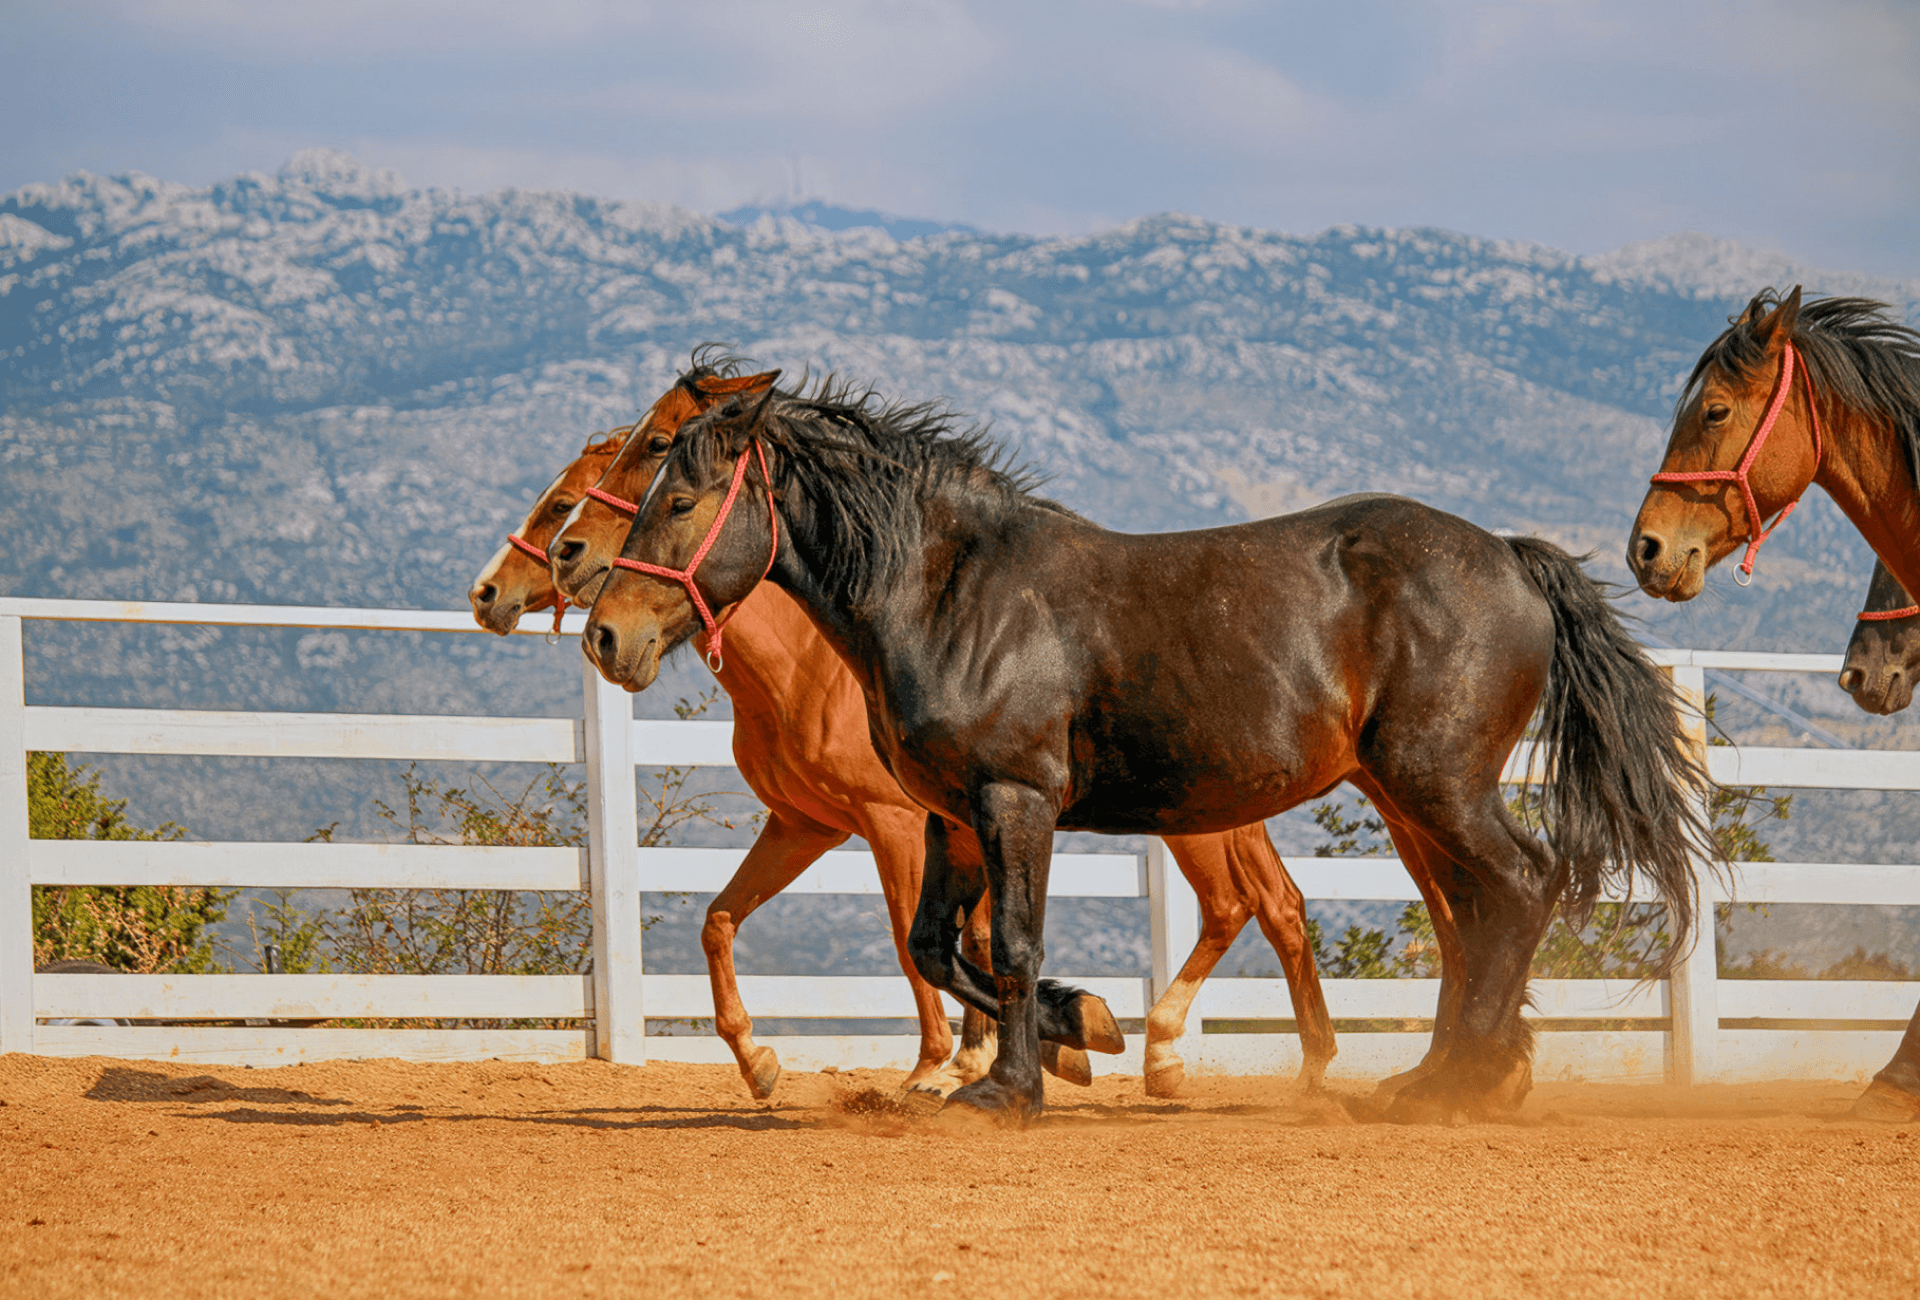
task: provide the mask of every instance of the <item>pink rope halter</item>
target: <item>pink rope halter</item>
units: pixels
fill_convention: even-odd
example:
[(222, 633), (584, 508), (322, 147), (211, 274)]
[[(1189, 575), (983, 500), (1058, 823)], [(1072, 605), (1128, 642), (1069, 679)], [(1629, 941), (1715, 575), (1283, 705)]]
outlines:
[[(1736, 582), (1743, 586), (1750, 585), (1755, 558), (1760, 547), (1773, 531), (1791, 515), (1799, 502), (1798, 496), (1783, 507), (1772, 523), (1756, 534), (1762, 519), (1750, 483), (1750, 471), (1774, 427), (1790, 393), (1797, 359), (1796, 349), (1789, 342), (1783, 348), (1780, 375), (1766, 411), (1753, 439), (1736, 469), (1686, 472), (1661, 472), (1653, 474), (1650, 481), (1656, 483), (1732, 482), (1740, 488), (1749, 517), (1749, 544), (1736, 573)], [(1807, 396), (1816, 457), (1815, 472), (1817, 476), (1823, 453), (1821, 430), (1810, 372), (1802, 364), (1800, 368)], [(1747, 576), (1743, 582), (1739, 576), (1742, 572)]]
[(771, 480), (760, 441), (756, 439), (737, 459), (726, 498), (693, 558), (683, 571), (620, 557), (613, 560), (613, 566), (678, 582), (686, 589), (701, 618), (707, 634), (706, 663), (718, 675), (724, 663), (721, 651), (724, 622), (717, 621), (694, 579), (694, 574), (715, 543), (739, 495), (745, 479), (750, 454), (757, 456), (766, 486), (772, 537), (769, 559), (760, 579), (770, 573), (778, 553), (777, 515), (775, 511)]
[(1909, 617), (1920, 613), (1920, 603), (1896, 609), (1883, 611), (1863, 611), (1857, 615), (1857, 621), (1887, 621)]
[[(510, 532), (506, 539), (509, 544), (545, 568), (549, 562), (547, 551)], [(555, 590), (553, 603), (554, 617), (552, 636), (556, 636), (560, 633), (562, 620), (569, 603), (565, 595)]]

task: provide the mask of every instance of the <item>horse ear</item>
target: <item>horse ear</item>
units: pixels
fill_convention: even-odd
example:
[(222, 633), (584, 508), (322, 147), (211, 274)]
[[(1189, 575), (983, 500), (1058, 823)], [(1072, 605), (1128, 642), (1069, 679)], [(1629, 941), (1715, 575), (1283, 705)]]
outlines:
[(1750, 327), (1757, 326), (1767, 313), (1767, 293), (1754, 295), (1747, 307), (1735, 323)]
[(709, 376), (696, 381), (696, 386), (703, 394), (720, 397), (771, 388), (783, 372), (777, 368), (770, 371), (748, 376), (722, 378)]
[(1796, 285), (1790, 294), (1764, 319), (1753, 326), (1755, 337), (1764, 346), (1772, 347), (1776, 340), (1783, 342), (1791, 339), (1802, 301), (1802, 286)]

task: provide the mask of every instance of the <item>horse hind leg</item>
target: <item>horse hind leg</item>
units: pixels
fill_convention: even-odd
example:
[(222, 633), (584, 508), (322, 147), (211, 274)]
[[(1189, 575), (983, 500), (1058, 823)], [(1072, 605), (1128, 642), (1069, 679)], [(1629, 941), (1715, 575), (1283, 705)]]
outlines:
[(1401, 814), (1417, 818), (1419, 838), (1433, 850), (1422, 857), (1452, 915), (1460, 949), (1459, 978), (1443, 977), (1443, 1006), (1437, 1011), (1434, 1061), (1419, 1077), (1398, 1090), (1391, 1107), (1398, 1117), (1417, 1120), (1444, 1119), (1458, 1113), (1481, 1118), (1516, 1110), (1531, 1087), (1532, 1032), (1521, 1017), (1532, 958), (1550, 920), (1563, 877), (1545, 847), (1513, 825), (1495, 784), (1476, 798), (1441, 792), (1424, 803), (1404, 796), (1393, 800)]
[(1304, 1059), (1295, 1083), (1304, 1090), (1319, 1089), (1327, 1067), (1338, 1052), (1336, 1038), (1307, 934), (1305, 899), (1274, 848), (1263, 824), (1254, 824), (1231, 833), (1233, 861), (1240, 870), (1243, 893), (1250, 894), (1258, 923), (1281, 963), (1287, 981)]
[(1199, 897), (1202, 916), (1199, 940), (1174, 979), (1155, 1002), (1146, 1019), (1146, 1044), (1144, 1058), (1144, 1086), (1148, 1096), (1177, 1097), (1185, 1080), (1185, 1067), (1173, 1045), (1184, 1034), (1191, 1006), (1205, 980), (1232, 945), (1252, 913), (1231, 881), (1226, 835), (1163, 836), (1166, 845)]

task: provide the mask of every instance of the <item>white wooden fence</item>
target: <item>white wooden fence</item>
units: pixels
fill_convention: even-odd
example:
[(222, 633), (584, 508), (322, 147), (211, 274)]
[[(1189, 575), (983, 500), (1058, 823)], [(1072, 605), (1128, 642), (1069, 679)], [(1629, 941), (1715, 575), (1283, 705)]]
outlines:
[[(633, 721), (629, 696), (585, 670), (582, 719), (255, 713), (27, 706), (24, 696), (22, 622), (37, 620), (479, 633), (465, 613), (0, 599), (0, 1050), (265, 1064), (337, 1057), (730, 1060), (713, 1036), (647, 1035), (645, 1019), (711, 1016), (706, 976), (642, 974), (640, 894), (655, 891), (717, 892), (744, 850), (637, 848), (634, 765), (732, 765), (729, 723)], [(175, 884), (299, 888), (421, 887), (591, 891), (594, 973), (592, 977), (281, 975), (113, 976), (32, 973), (30, 885)], [(24, 776), (26, 751), (585, 763), (590, 803), (588, 850), (330, 843), (30, 841)], [(1540, 1034), (1535, 1077), (1699, 1081), (1788, 1077), (1859, 1078), (1882, 1065), (1900, 1037), (1894, 1028), (1723, 1028), (1721, 1021), (1905, 1022), (1920, 995), (1916, 982), (1718, 980), (1710, 932), (1669, 982), (1536, 981), (1537, 1022), (1628, 1021), (1636, 1027), (1608, 1032), (1571, 1029)], [(1128, 854), (1059, 855), (1050, 878), (1052, 895), (1148, 898), (1153, 970), (1147, 978), (1068, 978), (1103, 995), (1121, 1019), (1141, 1019), (1198, 937), (1197, 901), (1157, 840), (1144, 859)], [(1197, 1000), (1181, 1050), (1193, 1072), (1290, 1072), (1300, 1055), (1290, 1033), (1204, 1032), (1205, 1021), (1278, 1021), (1292, 1016), (1280, 979), (1214, 978)], [(1793, 788), (1920, 789), (1920, 753), (1741, 747), (1706, 751), (1716, 781)], [(1747, 864), (1737, 884), (1739, 902), (1920, 905), (1920, 866)], [(901, 977), (741, 977), (739, 988), (756, 1017), (855, 1019), (911, 1017), (911, 998)], [(311, 1019), (352, 1018), (583, 1019), (592, 1030), (422, 1030), (42, 1024), (52, 1019)], [(1395, 859), (1306, 859), (1287, 864), (1308, 898), (1327, 900), (1418, 900)], [(1430, 1019), (1438, 988), (1432, 980), (1327, 980), (1325, 988), (1336, 1019)], [(763, 1036), (792, 1067), (907, 1064), (918, 1043), (910, 1036)], [(1654, 651), (1689, 698), (1701, 698), (1704, 669), (1837, 672), (1838, 656)], [(1422, 1032), (1343, 1034), (1333, 1074), (1366, 1077), (1406, 1067), (1425, 1049)], [(830, 852), (788, 892), (866, 894), (879, 890), (869, 854)], [(1141, 1043), (1136, 1035), (1112, 1069), (1139, 1071)]]

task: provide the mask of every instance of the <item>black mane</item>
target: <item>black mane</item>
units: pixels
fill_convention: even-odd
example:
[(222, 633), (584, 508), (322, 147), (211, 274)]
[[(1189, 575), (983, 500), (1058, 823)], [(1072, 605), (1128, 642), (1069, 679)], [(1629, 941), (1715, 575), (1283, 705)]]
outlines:
[[(900, 568), (917, 538), (922, 513), (915, 503), (929, 488), (962, 483), (986, 509), (1038, 508), (1070, 515), (1074, 512), (1034, 493), (1042, 480), (1029, 469), (1012, 461), (1004, 447), (980, 426), (963, 423), (959, 415), (941, 403), (894, 403), (829, 373), (805, 394), (742, 395), (686, 424), (661, 474), (672, 464), (683, 470), (741, 453), (749, 420), (757, 419), (756, 431), (769, 451), (776, 492), (802, 480), (816, 505), (827, 585), (859, 602)], [(758, 468), (752, 467), (749, 481), (759, 482)]]
[[(1920, 484), (1920, 333), (1896, 320), (1891, 305), (1860, 297), (1831, 297), (1806, 302), (1799, 311), (1790, 339), (1803, 357), (1819, 394), (1832, 396), (1856, 412), (1892, 423), (1916, 481)], [(1703, 353), (1684, 386), (1676, 409), (1684, 409), (1699, 387), (1710, 365), (1744, 378), (1765, 361), (1765, 346), (1754, 334), (1751, 307)], [(1752, 301), (1765, 310), (1777, 306), (1783, 297), (1770, 287)]]

